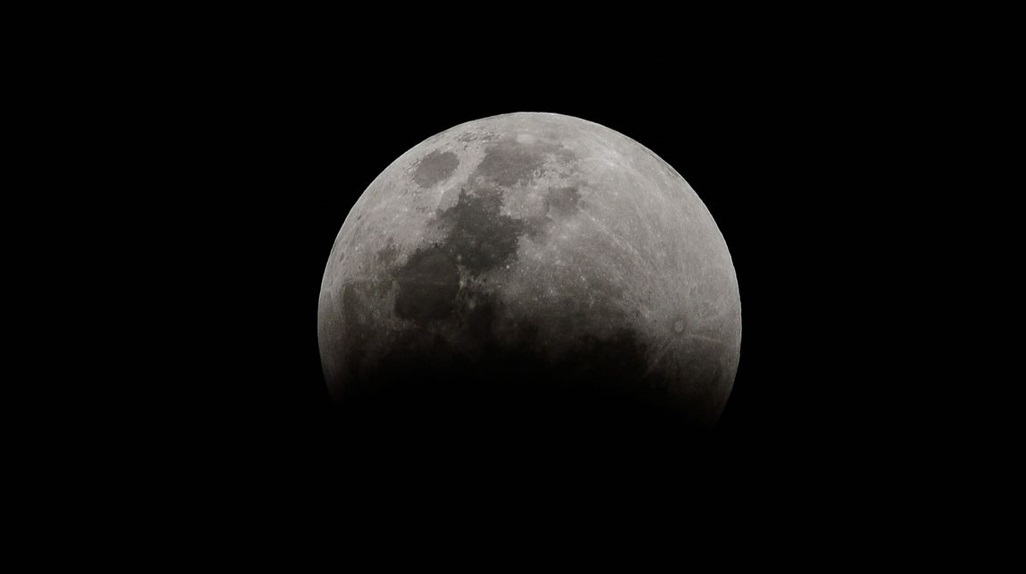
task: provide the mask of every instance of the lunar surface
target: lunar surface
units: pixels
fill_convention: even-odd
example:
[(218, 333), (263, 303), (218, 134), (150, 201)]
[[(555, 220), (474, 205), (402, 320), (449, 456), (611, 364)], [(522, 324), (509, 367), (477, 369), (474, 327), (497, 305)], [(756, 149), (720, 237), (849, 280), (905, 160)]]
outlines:
[(591, 409), (594, 417), (616, 417), (624, 404), (648, 413), (669, 413), (697, 429), (708, 429), (717, 421), (730, 394), (739, 361), (741, 318), (738, 284), (727, 246), (713, 219), (691, 186), (665, 162), (634, 140), (595, 123), (558, 114), (516, 113), (464, 123), (418, 144), (390, 165), (371, 183), (346, 218), (327, 261), (319, 298), (318, 337), (322, 366), (331, 396), (340, 403), (404, 404), (428, 421), (473, 412), (479, 418), (525, 425), (546, 413), (557, 418), (577, 409)]

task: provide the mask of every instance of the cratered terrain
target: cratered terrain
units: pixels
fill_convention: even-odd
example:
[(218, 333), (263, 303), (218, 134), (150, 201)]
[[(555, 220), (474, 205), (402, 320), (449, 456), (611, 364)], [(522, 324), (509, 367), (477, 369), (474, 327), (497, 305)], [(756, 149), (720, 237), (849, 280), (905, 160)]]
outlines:
[(350, 412), (370, 413), (382, 424), (414, 421), (422, 428), (453, 424), (470, 433), (502, 427), (512, 433), (561, 421), (575, 430), (669, 419), (691, 429), (711, 429), (727, 403), (740, 359), (741, 313), (737, 279), (727, 246), (711, 215), (689, 184), (670, 166), (641, 144), (602, 125), (558, 114), (516, 113), (467, 122), (428, 139), (398, 158), (371, 183), (346, 218), (331, 251), (319, 293), (318, 336), (322, 366), (331, 396)]

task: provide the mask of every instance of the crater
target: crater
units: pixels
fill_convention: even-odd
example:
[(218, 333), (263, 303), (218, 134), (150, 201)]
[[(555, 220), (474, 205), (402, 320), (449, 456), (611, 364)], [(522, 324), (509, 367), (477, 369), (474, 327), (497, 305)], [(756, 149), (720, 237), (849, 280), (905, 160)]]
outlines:
[(422, 187), (430, 187), (447, 179), (451, 176), (459, 165), (459, 161), (455, 153), (450, 151), (446, 152), (434, 151), (422, 158), (418, 164), (413, 175), (414, 181)]

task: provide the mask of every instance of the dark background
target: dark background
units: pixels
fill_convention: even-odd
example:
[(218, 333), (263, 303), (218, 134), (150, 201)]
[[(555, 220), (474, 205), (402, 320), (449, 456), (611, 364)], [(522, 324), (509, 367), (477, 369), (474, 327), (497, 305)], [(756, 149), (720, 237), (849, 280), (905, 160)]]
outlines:
[[(619, 521), (620, 530), (662, 524), (708, 525), (693, 513), (704, 506), (725, 518), (726, 528), (706, 528), (727, 541), (748, 524), (755, 539), (787, 538), (793, 554), (812, 557), (825, 539), (850, 541), (844, 560), (881, 545), (869, 537), (890, 530), (892, 546), (904, 547), (919, 524), (956, 516), (952, 498), (989, 510), (977, 497), (993, 490), (985, 458), (1013, 460), (992, 433), (975, 441), (973, 417), (1016, 422), (991, 415), (995, 393), (1011, 379), (982, 372), (1001, 358), (993, 332), (959, 325), (969, 316), (1003, 317), (996, 287), (1009, 260), (986, 266), (965, 222), (988, 224), (998, 203), (976, 199), (980, 173), (952, 187), (949, 177), (987, 137), (954, 137), (960, 124), (1007, 126), (1007, 119), (986, 114), (995, 90), (957, 73), (991, 60), (965, 49), (972, 41), (915, 18), (894, 21), (888, 13), (814, 19), (769, 8), (787, 27), (757, 13), (731, 14), (698, 39), (706, 23), (631, 6), (561, 20), (549, 10), (497, 4), (498, 13), (425, 5), (441, 22), (389, 6), (385, 16), (356, 12), (324, 16), (259, 9), (153, 15), (124, 24), (125, 14), (99, 14), (104, 28), (65, 12), (70, 43), (23, 43), (17, 56), (39, 81), (23, 84), (42, 109), (11, 107), (34, 133), (18, 147), (41, 158), (30, 195), (43, 202), (31, 236), (56, 239), (40, 264), (59, 275), (14, 277), (24, 287), (55, 286), (40, 305), (54, 312), (35, 337), (22, 332), (23, 343), (80, 349), (82, 358), (47, 352), (23, 382), (46, 393), (46, 413), (11, 436), (41, 459), (63, 463), (44, 483), (48, 492), (96, 504), (83, 531), (93, 531), (114, 500), (171, 530), (206, 525), (228, 538), (217, 511), (275, 534), (297, 525), (344, 524), (367, 530), (362, 518), (375, 514), (390, 524), (369, 534), (390, 543), (400, 516), (384, 510), (433, 503), (445, 511), (467, 507), (506, 522), (494, 505), (526, 506), (531, 532), (570, 499), (594, 513), (609, 514), (617, 501), (645, 511), (653, 521)], [(316, 339), (317, 296), (326, 259), (348, 211), (367, 185), (398, 156), (427, 137), (465, 121), (512, 111), (554, 111), (598, 122), (648, 146), (684, 176), (708, 207), (725, 237), (738, 274), (743, 316), (741, 361), (730, 401), (712, 437), (697, 443), (666, 436), (579, 451), (558, 441), (535, 450), (497, 442), (468, 427), (462, 435), (478, 438), (475, 450), (421, 448), (340, 424), (324, 390)], [(273, 512), (280, 503), (300, 510), (302, 520), (279, 521)], [(153, 503), (179, 507), (185, 521), (166, 520)], [(57, 450), (34, 445), (35, 430), (56, 436)], [(49, 49), (52, 62), (39, 66), (25, 56)], [(82, 227), (54, 225), (50, 213), (67, 216)], [(51, 379), (65, 378), (76, 392), (57, 392)], [(348, 539), (328, 545), (346, 553), (358, 545)], [(122, 522), (146, 538), (151, 532), (130, 519)], [(972, 367), (965, 373), (949, 373), (960, 360)], [(105, 393), (109, 377), (128, 383)], [(952, 389), (951, 405), (938, 399), (941, 389)], [(973, 473), (982, 479), (978, 488), (961, 480)], [(962, 92), (979, 92), (980, 102), (961, 99)], [(8, 218), (19, 224), (24, 211), (12, 208)], [(930, 539), (927, 554), (946, 557)], [(738, 545), (738, 555), (763, 557)], [(854, 526), (855, 537), (832, 527)]]
[[(493, 63), (436, 61), (432, 54), (386, 65), (349, 50), (337, 59), (301, 44), (215, 52), (161, 92), (160, 126), (167, 134), (165, 219), (172, 221), (169, 256), (187, 272), (173, 279), (178, 294), (166, 321), (180, 352), (166, 361), (174, 409), (162, 430), (196, 467), (294, 485), (286, 492), (311, 491), (342, 498), (352, 480), (372, 491), (399, 479), (465, 476), (469, 469), (493, 468), (492, 480), (508, 482), (512, 465), (528, 474), (557, 468), (571, 476), (603, 476), (610, 482), (627, 479), (679, 493), (680, 482), (702, 476), (733, 496), (764, 495), (783, 485), (788, 496), (809, 497), (869, 471), (854, 461), (897, 452), (883, 439), (890, 406), (880, 396), (889, 372), (879, 359), (890, 335), (865, 321), (876, 286), (865, 274), (873, 248), (862, 223), (867, 197), (855, 193), (867, 182), (850, 167), (856, 150), (860, 161), (889, 162), (880, 151), (861, 149), (875, 118), (872, 90), (846, 83), (818, 63), (781, 67), (771, 58), (726, 66), (709, 76), (690, 72), (686, 63), (595, 56), (584, 63), (522, 61), (514, 57)], [(328, 254), (347, 213), (369, 183), (398, 156), (427, 137), (465, 121), (513, 111), (552, 111), (595, 121), (641, 142), (674, 167), (694, 188), (713, 215), (729, 247), (739, 280), (743, 321), (741, 360), (730, 401), (714, 433), (696, 445), (658, 436), (656, 449), (634, 443), (605, 452), (594, 444), (585, 459), (564, 456), (554, 447), (542, 453), (479, 441), (471, 453), (400, 447), (371, 434), (347, 433), (329, 402), (320, 367), (316, 331), (318, 291)]]

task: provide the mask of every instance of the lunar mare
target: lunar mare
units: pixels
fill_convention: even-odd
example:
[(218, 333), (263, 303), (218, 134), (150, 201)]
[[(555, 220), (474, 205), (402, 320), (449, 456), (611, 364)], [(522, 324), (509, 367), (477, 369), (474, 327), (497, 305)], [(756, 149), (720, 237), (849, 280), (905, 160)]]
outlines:
[(525, 394), (542, 403), (549, 397), (596, 393), (619, 400), (642, 401), (676, 412), (699, 428), (715, 424), (729, 396), (739, 361), (741, 324), (738, 284), (727, 246), (711, 215), (689, 184), (666, 163), (636, 141), (595, 123), (558, 114), (518, 113), (470, 121), (427, 139), (397, 159), (372, 182), (345, 219), (327, 262), (319, 298), (318, 336), (322, 365), (330, 393), (338, 402), (393, 389), (409, 389), (419, 397), (431, 396), (451, 381), (459, 381), (459, 393), (502, 401)]

